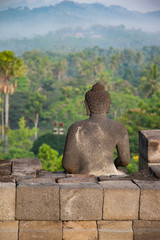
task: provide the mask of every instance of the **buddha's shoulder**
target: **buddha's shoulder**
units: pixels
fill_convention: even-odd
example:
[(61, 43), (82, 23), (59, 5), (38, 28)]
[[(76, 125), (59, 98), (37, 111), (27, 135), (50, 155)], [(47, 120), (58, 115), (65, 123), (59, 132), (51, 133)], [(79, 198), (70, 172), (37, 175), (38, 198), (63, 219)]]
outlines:
[(125, 126), (122, 122), (114, 120), (108, 119), (107, 120), (107, 124), (108, 124), (110, 128), (114, 129), (115, 132), (123, 133), (128, 131), (127, 130)]
[(114, 120), (113, 120), (106, 118), (105, 122), (93, 122), (89, 120), (91, 119), (88, 119), (80, 121), (74, 123), (69, 127), (69, 131), (75, 131), (83, 129), (90, 127), (93, 127), (93, 125), (97, 125), (102, 124), (103, 126), (103, 124), (107, 126), (108, 128), (112, 128), (116, 130), (114, 131), (125, 131), (126, 129), (125, 125), (122, 123), (118, 121)]
[(107, 118), (106, 120), (108, 124), (109, 123), (111, 125), (118, 127), (125, 127), (125, 126), (122, 122), (110, 119)]
[(79, 121), (78, 121), (74, 123), (69, 127), (68, 131), (78, 131), (76, 130), (81, 129), (85, 127), (88, 123), (88, 119), (85, 120)]

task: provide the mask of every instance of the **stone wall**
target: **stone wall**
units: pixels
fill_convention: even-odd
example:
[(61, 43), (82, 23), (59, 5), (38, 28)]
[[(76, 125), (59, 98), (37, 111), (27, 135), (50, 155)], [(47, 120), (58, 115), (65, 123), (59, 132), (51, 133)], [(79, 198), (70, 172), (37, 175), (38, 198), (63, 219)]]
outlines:
[(160, 130), (142, 130), (144, 131), (140, 131), (139, 136), (139, 168), (140, 170), (145, 169), (149, 169), (156, 177), (160, 179)]
[(96, 178), (95, 176), (64, 174), (66, 173), (51, 173), (41, 169), (41, 162), (37, 159), (16, 159), (9, 161), (0, 161), (0, 240), (96, 240), (160, 240), (160, 181), (154, 174), (146, 173), (136, 174), (132, 176), (120, 177), (113, 176)]

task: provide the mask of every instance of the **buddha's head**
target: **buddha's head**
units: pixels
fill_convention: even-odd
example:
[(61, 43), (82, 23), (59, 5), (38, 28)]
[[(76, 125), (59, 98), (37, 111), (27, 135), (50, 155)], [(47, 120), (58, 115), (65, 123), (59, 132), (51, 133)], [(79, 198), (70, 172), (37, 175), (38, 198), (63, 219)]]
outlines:
[(91, 87), (93, 88), (87, 92), (86, 91), (85, 98), (85, 102), (87, 110), (87, 115), (96, 114), (104, 114), (109, 112), (111, 101), (109, 92), (105, 90), (104, 86), (100, 83), (97, 83)]

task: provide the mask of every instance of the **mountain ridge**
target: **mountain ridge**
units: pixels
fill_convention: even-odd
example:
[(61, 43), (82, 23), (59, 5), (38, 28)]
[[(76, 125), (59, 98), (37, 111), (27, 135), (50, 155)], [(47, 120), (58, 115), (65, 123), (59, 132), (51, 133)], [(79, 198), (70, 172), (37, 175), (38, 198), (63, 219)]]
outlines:
[(144, 31), (160, 31), (159, 21), (160, 19), (160, 11), (153, 12), (147, 13), (142, 13), (134, 11), (130, 11), (123, 7), (114, 5), (108, 7), (98, 3), (88, 4), (76, 3), (72, 1), (64, 1), (52, 6), (44, 6), (37, 8), (29, 9), (28, 7), (20, 8), (10, 8), (7, 10), (0, 12), (0, 26), (1, 34), (0, 39), (18, 38), (29, 37), (33, 37), (38, 34), (42, 35), (46, 34), (51, 31), (53, 32), (64, 27), (68, 27), (72, 28), (78, 26), (82, 26), (83, 28), (87, 28), (92, 26), (96, 24), (105, 25), (123, 25), (127, 28), (133, 29), (141, 29)]

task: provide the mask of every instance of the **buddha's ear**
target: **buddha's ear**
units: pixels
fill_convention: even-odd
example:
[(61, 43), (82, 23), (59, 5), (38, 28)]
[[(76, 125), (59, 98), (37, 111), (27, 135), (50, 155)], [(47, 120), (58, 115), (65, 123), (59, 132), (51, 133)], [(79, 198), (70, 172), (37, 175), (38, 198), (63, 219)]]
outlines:
[(87, 114), (87, 116), (91, 116), (89, 115), (91, 114), (89, 109), (88, 104), (85, 99), (84, 101), (85, 105)]
[(106, 113), (109, 113), (111, 102), (112, 101), (110, 101), (107, 106)]
[(109, 113), (110, 107), (111, 106), (107, 106), (106, 113)]

